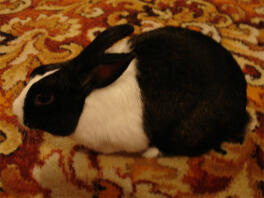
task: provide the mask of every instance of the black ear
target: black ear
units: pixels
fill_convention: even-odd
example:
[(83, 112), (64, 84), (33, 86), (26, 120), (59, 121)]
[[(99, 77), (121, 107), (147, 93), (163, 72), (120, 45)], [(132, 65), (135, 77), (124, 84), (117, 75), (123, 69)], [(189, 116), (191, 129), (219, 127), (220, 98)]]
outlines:
[(89, 74), (89, 76), (85, 78), (81, 84), (84, 89), (97, 88), (101, 88), (106, 86), (110, 84), (120, 77), (123, 72), (125, 71), (132, 60), (135, 56), (133, 53), (124, 54), (126, 53), (122, 54), (103, 54), (100, 58), (101, 60), (99, 64), (95, 67), (92, 70)]
[(30, 77), (31, 78), (35, 77), (37, 75), (42, 75), (47, 72), (53, 70), (62, 68), (63, 66), (67, 64), (67, 62), (63, 62), (65, 63), (59, 63), (46, 65), (42, 65), (36, 68), (31, 72)]
[(81, 52), (81, 53), (77, 58), (81, 60), (81, 59), (84, 60), (88, 57), (86, 56), (93, 56), (96, 54), (100, 54), (104, 53), (104, 51), (110, 47), (116, 42), (127, 36), (133, 32), (134, 30), (133, 26), (128, 24), (124, 24), (122, 25), (114, 26), (107, 29), (97, 36), (93, 42)]

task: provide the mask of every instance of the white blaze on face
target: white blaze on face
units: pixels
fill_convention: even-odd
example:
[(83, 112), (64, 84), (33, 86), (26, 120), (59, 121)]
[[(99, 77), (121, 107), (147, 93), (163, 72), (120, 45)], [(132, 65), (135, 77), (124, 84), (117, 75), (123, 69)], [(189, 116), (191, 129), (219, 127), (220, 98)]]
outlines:
[(17, 97), (13, 103), (13, 109), (12, 107), (13, 112), (18, 118), (19, 122), (22, 124), (24, 124), (24, 105), (26, 97), (28, 92), (32, 86), (34, 84), (39, 81), (45, 77), (54, 73), (57, 71), (58, 71), (58, 69), (54, 69), (56, 70), (50, 71), (48, 72), (43, 75), (37, 75), (32, 79), (31, 79), (27, 85), (22, 91), (18, 97)]

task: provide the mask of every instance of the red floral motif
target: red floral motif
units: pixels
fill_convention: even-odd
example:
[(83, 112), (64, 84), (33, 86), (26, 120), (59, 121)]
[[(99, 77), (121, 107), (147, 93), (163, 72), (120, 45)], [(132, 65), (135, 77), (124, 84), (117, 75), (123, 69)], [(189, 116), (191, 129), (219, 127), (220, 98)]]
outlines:
[[(56, 0), (5, 0), (0, 2), (0, 198), (18, 198), (41, 197), (49, 198), (68, 197), (72, 198), (93, 197), (101, 198), (106, 197), (116, 198), (121, 197), (177, 197), (181, 198), (198, 197), (210, 198), (217, 197), (263, 197), (264, 155), (264, 104), (263, 100), (264, 90), (263, 76), (264, 72), (264, 33), (263, 28), (264, 2), (259, 0), (108, 0)], [(119, 154), (111, 155), (103, 155), (92, 152), (68, 138), (55, 137), (40, 131), (25, 131), (18, 123), (12, 112), (12, 104), (17, 94), (22, 90), (30, 72), (38, 65), (65, 61), (74, 57), (95, 38), (97, 34), (111, 25), (130, 23), (134, 26), (136, 34), (166, 25), (180, 26), (198, 31), (210, 36), (232, 53), (245, 74), (247, 82), (248, 110), (251, 116), (251, 121), (243, 144), (225, 143), (221, 146), (227, 151), (226, 155), (219, 154), (213, 151), (196, 158), (181, 157), (161, 157), (157, 159), (146, 159), (136, 156)]]

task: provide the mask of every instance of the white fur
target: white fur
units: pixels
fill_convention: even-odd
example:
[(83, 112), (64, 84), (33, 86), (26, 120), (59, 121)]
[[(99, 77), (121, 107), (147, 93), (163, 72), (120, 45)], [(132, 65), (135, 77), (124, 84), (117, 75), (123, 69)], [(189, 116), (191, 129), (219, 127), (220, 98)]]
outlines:
[(106, 50), (105, 53), (127, 53), (131, 52), (131, 51), (128, 40), (129, 40), (129, 38), (125, 38), (119, 41), (115, 44)]
[(12, 107), (13, 112), (18, 118), (19, 122), (24, 125), (24, 106), (26, 96), (28, 92), (32, 86), (32, 85), (45, 77), (54, 73), (59, 69), (55, 69), (57, 70), (50, 71), (46, 73), (43, 75), (37, 75), (32, 79), (31, 79), (27, 85), (20, 94), (15, 100), (13, 104), (13, 109)]
[(151, 159), (149, 158), (154, 158), (162, 155), (158, 148), (156, 147), (149, 147), (142, 155), (143, 157), (147, 158)]
[[(137, 60), (135, 59), (131, 61), (131, 62), (126, 71), (113, 83), (105, 88), (94, 90), (86, 99), (83, 111), (80, 117), (79, 122), (75, 131), (72, 135), (73, 138), (79, 142), (90, 148), (103, 153), (110, 153), (122, 151), (131, 152), (140, 152), (146, 150), (148, 147), (149, 141), (143, 129), (142, 113), (142, 104), (140, 90), (136, 79), (137, 67), (136, 69)], [(106, 53), (130, 52), (127, 44), (127, 40), (123, 40), (107, 50)]]
[(75, 139), (79, 142), (90, 148), (103, 153), (110, 153), (122, 151), (131, 152), (141, 152), (148, 148), (149, 141), (143, 129), (142, 113), (142, 104), (140, 92), (136, 78), (136, 58), (130, 64), (128, 68), (120, 78), (110, 85), (104, 88), (95, 90), (86, 98), (85, 104), (76, 129), (72, 136)]
[[(143, 112), (142, 110), (143, 106), (141, 98), (140, 89), (136, 80), (137, 68), (136, 69), (137, 59), (132, 60), (127, 69), (116, 81), (107, 87), (95, 90), (86, 98), (82, 113), (75, 131), (71, 136), (74, 139), (78, 142), (96, 151), (104, 153), (110, 153), (123, 151), (130, 152), (141, 152), (147, 150), (149, 146), (149, 141), (143, 129)], [(24, 89), (20, 95), (15, 101), (13, 105), (13, 111), (18, 117), (20, 122), (23, 123), (24, 112), (23, 112), (26, 95), (32, 85), (43, 78), (56, 72), (58, 70), (53, 70), (41, 76), (39, 75), (33, 78)], [(107, 50), (106, 53), (116, 53), (129, 52), (130, 50), (126, 38)], [(144, 155), (146, 157), (152, 157), (158, 155), (156, 151), (152, 149), (154, 152)]]

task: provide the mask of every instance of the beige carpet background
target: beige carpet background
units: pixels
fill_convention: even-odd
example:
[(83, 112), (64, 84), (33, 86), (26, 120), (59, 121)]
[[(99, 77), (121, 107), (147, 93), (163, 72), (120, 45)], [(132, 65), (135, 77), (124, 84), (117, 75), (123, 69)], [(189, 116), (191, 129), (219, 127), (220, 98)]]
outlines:
[[(85, 197), (116, 198), (121, 197), (154, 198), (256, 198), (264, 197), (264, 57), (264, 0), (258, 0), (155, 0), (5, 0), (0, 0), (0, 198), (81, 198)], [(92, 41), (97, 33), (110, 26), (124, 23), (130, 23), (134, 25), (136, 34), (155, 28), (167, 25), (180, 26), (198, 31), (210, 36), (219, 42), (231, 52), (244, 72), (247, 80), (248, 110), (252, 118), (245, 141), (242, 145), (236, 144), (224, 143), (222, 147), (228, 151), (225, 156), (212, 151), (202, 156), (193, 158), (183, 157), (163, 157), (150, 160), (135, 156), (109, 155), (96, 154), (67, 138), (55, 137), (40, 131), (27, 131), (19, 126), (16, 118), (11, 111), (12, 103), (17, 95), (24, 87), (24, 83), (33, 69), (42, 64), (61, 62), (77, 56), (80, 51)]]

